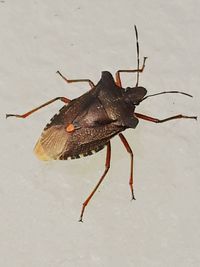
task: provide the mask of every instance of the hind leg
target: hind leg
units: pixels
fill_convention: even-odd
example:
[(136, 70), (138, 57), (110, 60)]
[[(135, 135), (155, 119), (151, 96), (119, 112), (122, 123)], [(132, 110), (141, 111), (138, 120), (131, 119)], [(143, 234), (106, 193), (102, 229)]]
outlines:
[(83, 215), (86, 207), (93, 196), (100, 185), (104, 179), (110, 167), (111, 152), (111, 148), (110, 141), (109, 142), (107, 145), (107, 150), (106, 159), (105, 168), (104, 172), (99, 181), (93, 190), (84, 202), (82, 208), (80, 217), (79, 221), (82, 222), (83, 222)]
[(21, 115), (17, 114), (6, 114), (6, 118), (10, 117), (25, 118), (37, 111), (42, 108), (58, 100), (60, 100), (65, 103), (69, 103), (71, 101), (68, 98), (64, 97), (57, 97), (41, 105), (40, 106), (33, 109)]

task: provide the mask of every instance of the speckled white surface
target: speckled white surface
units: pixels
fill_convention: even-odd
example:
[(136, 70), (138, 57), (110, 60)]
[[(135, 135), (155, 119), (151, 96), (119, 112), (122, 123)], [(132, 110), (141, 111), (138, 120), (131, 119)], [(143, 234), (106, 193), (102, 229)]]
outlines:
[[(200, 78), (199, 72), (200, 66), (199, 50), (200, 44), (199, 32), (200, 18), (199, 14), (200, 6), (199, 1), (127, 1), (64, 1), (36, 1), (25, 0), (13, 1), (0, 1), (0, 106), (1, 132), (0, 219), (0, 267), (58, 267), (71, 266), (114, 267), (200, 266), (200, 204), (200, 161), (199, 122), (181, 120), (159, 125), (141, 121), (136, 130), (128, 130), (125, 134), (135, 154), (135, 185), (136, 201), (131, 202), (128, 183), (129, 171), (129, 156), (117, 137), (112, 140), (112, 165), (105, 181), (86, 210), (84, 224), (78, 223), (81, 204), (96, 183), (104, 168), (105, 151), (100, 152), (91, 157), (73, 161), (44, 163), (37, 160), (31, 151), (45, 125), (63, 104), (56, 103), (25, 120), (10, 119), (5, 121), (5, 113), (22, 113), (57, 96), (77, 97), (87, 90), (89, 86), (80, 84), (66, 85), (55, 73), (58, 69), (69, 78), (89, 78), (97, 82), (103, 69), (113, 73), (118, 69), (136, 67), (134, 25), (138, 26), (141, 52), (141, 56), (149, 56), (145, 71), (141, 76), (141, 84), (153, 93), (165, 90), (182, 90), (194, 95), (193, 99), (176, 95), (161, 96), (147, 100), (136, 111), (160, 118), (180, 113), (199, 116)], [(124, 85), (134, 85), (135, 77), (129, 74), (123, 76)]]

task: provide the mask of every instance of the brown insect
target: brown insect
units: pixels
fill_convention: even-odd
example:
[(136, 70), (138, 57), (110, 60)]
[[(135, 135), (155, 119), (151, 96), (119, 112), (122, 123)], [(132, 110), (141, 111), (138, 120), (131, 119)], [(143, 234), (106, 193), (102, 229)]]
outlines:
[[(144, 87), (138, 86), (139, 80), (139, 73), (144, 71), (146, 57), (144, 57), (142, 66), (140, 69), (138, 35), (136, 25), (135, 27), (137, 54), (137, 69), (132, 70), (118, 70), (115, 75), (115, 80), (110, 72), (103, 70), (100, 81), (95, 85), (90, 79), (82, 79), (70, 80), (63, 76), (59, 71), (57, 72), (67, 83), (82, 82), (87, 82), (92, 89), (75, 99), (71, 100), (65, 97), (57, 97), (30, 111), (22, 115), (14, 114), (6, 114), (7, 118), (13, 116), (19, 118), (25, 118), (40, 109), (58, 100), (60, 100), (66, 104), (60, 109), (59, 114), (56, 114), (45, 127), (36, 145), (34, 150), (39, 159), (44, 160), (66, 160), (69, 158), (74, 159), (90, 155), (101, 150), (106, 146), (107, 150), (105, 168), (104, 172), (99, 181), (91, 193), (84, 202), (81, 210), (80, 221), (82, 221), (85, 208), (105, 177), (110, 167), (111, 149), (110, 141), (115, 135), (119, 136), (131, 158), (129, 183), (131, 191), (132, 199), (135, 199), (133, 187), (133, 152), (122, 132), (129, 128), (136, 128), (140, 118), (141, 119), (156, 123), (160, 123), (175, 119), (185, 118), (190, 119), (197, 119), (197, 116), (192, 116), (178, 115), (160, 120), (146, 115), (135, 112), (136, 106), (149, 97), (162, 94), (171, 93), (178, 93), (192, 97), (192, 96), (186, 93), (177, 91), (168, 91), (146, 96), (147, 91)], [(120, 73), (137, 73), (137, 79), (135, 87), (122, 88)]]

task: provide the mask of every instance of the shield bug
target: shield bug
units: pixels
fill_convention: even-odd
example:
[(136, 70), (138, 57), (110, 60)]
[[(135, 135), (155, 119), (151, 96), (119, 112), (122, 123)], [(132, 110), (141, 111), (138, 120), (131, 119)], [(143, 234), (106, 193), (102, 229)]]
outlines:
[[(59, 160), (76, 159), (82, 156), (87, 156), (99, 151), (105, 147), (107, 148), (106, 156), (105, 169), (96, 186), (84, 202), (82, 208), (80, 216), (80, 221), (82, 221), (84, 212), (86, 207), (96, 191), (105, 177), (110, 167), (111, 151), (111, 145), (110, 141), (114, 136), (118, 135), (130, 156), (131, 160), (130, 165), (130, 175), (129, 182), (132, 199), (135, 199), (133, 185), (133, 152), (122, 132), (129, 128), (135, 129), (140, 119), (156, 123), (162, 123), (170, 120), (179, 119), (197, 119), (196, 116), (177, 115), (160, 120), (146, 115), (135, 112), (136, 106), (146, 99), (153, 96), (170, 93), (177, 93), (192, 97), (192, 96), (186, 93), (178, 91), (168, 91), (146, 96), (147, 90), (143, 87), (139, 86), (139, 73), (144, 72), (146, 57), (144, 57), (142, 67), (140, 67), (139, 50), (138, 33), (135, 25), (137, 60), (137, 69), (123, 70), (118, 70), (115, 75), (115, 80), (110, 72), (106, 71), (102, 72), (100, 81), (95, 85), (90, 79), (82, 79), (70, 80), (65, 77), (58, 71), (57, 73), (68, 83), (87, 82), (91, 88), (90, 90), (79, 97), (72, 100), (65, 97), (57, 97), (32, 110), (21, 115), (15, 114), (7, 114), (6, 117), (10, 117), (25, 118), (42, 108), (58, 100), (60, 100), (66, 104), (60, 109), (59, 113), (55, 115), (45, 127), (34, 149), (35, 152), (39, 159), (44, 160)], [(132, 87), (123, 88), (121, 78), (122, 73), (137, 73), (136, 85)]]

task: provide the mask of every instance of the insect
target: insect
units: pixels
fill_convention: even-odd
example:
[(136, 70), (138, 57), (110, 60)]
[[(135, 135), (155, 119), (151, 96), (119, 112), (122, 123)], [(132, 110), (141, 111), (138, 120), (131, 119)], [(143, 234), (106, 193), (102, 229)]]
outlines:
[[(70, 80), (65, 77), (58, 71), (57, 73), (68, 83), (87, 82), (91, 89), (79, 97), (72, 100), (65, 97), (57, 97), (21, 115), (17, 114), (7, 114), (6, 117), (26, 118), (30, 115), (42, 108), (58, 100), (66, 103), (60, 110), (58, 114), (54, 115), (43, 131), (34, 149), (35, 153), (40, 160), (59, 160), (76, 159), (82, 156), (87, 156), (99, 151), (106, 147), (106, 154), (105, 169), (97, 184), (84, 202), (82, 207), (79, 221), (83, 221), (83, 217), (85, 209), (89, 202), (104, 179), (110, 167), (111, 151), (111, 145), (110, 141), (114, 136), (118, 135), (125, 148), (129, 154), (131, 159), (130, 166), (130, 174), (129, 183), (132, 199), (135, 199), (134, 193), (133, 174), (133, 152), (122, 132), (129, 128), (135, 129), (140, 119), (155, 123), (162, 123), (171, 120), (184, 118), (185, 119), (197, 119), (196, 116), (177, 115), (160, 120), (146, 115), (135, 112), (135, 108), (143, 101), (150, 97), (170, 93), (177, 93), (192, 97), (192, 96), (186, 93), (178, 91), (166, 91), (146, 96), (147, 90), (143, 87), (139, 86), (139, 73), (143, 72), (147, 57), (144, 57), (142, 67), (140, 67), (139, 48), (138, 34), (136, 26), (134, 26), (136, 38), (137, 64), (137, 69), (123, 70), (118, 70), (115, 75), (115, 80), (110, 72), (106, 71), (102, 72), (100, 81), (96, 85), (89, 79), (82, 79)], [(121, 78), (121, 73), (137, 73), (136, 85), (132, 87), (123, 88)]]

